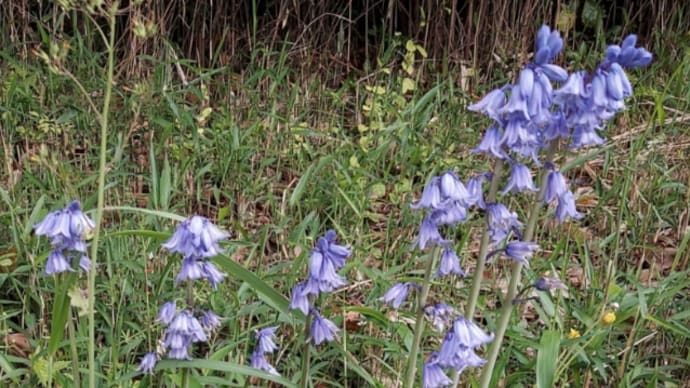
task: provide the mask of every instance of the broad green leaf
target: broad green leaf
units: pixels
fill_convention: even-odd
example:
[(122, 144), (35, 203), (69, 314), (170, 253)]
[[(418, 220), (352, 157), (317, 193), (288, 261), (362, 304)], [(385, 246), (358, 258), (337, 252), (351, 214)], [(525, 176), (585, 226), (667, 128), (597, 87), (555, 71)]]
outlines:
[(259, 298), (275, 309), (285, 314), (289, 314), (288, 308), (289, 303), (286, 297), (270, 286), (253, 273), (229, 258), (224, 256), (217, 256), (214, 261), (236, 279), (248, 283), (251, 288), (258, 294)]
[(557, 368), (560, 344), (560, 332), (556, 330), (547, 330), (542, 335), (538, 351), (536, 369), (537, 367), (537, 388), (550, 388), (554, 386), (554, 379)]
[(74, 280), (73, 274), (56, 275), (60, 276), (62, 281), (56, 281), (55, 294), (55, 298), (53, 302), (51, 318), (51, 326), (50, 337), (48, 343), (48, 353), (50, 356), (54, 355), (61, 341), (63, 340), (65, 331), (65, 325), (69, 314), (70, 302), (67, 293)]

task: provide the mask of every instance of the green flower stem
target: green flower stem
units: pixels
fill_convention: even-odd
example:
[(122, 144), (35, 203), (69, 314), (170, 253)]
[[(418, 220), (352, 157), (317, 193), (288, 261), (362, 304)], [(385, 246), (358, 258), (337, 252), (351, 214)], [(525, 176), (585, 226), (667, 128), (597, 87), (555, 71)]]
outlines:
[[(482, 237), (480, 245), (476, 267), (474, 271), (471, 289), (465, 312), (465, 318), (472, 319), (475, 311), (481, 286), (483, 275), (489, 244), (489, 226), (487, 218), (482, 231)], [(490, 203), (495, 202), (499, 184), (501, 180), (505, 162), (501, 159), (496, 161), (492, 178), (488, 195), (485, 202)]]
[(424, 311), (431, 283), (432, 270), (441, 252), (440, 246), (437, 245), (432, 252), (431, 256), (427, 261), (422, 287), (418, 297), (418, 302), (416, 306), (415, 321), (415, 326), (413, 336), (413, 341), (408, 358), (407, 369), (407, 373), (405, 381), (404, 388), (412, 388), (415, 384), (417, 357), (425, 324)]
[(310, 376), (309, 370), (310, 368), (310, 354), (311, 346), (309, 342), (310, 336), (310, 328), (312, 321), (312, 315), (308, 314), (305, 320), (305, 325), (304, 330), (305, 340), (303, 348), (302, 359), (302, 368), (301, 381), (300, 388), (309, 388)]
[[(495, 365), (513, 309), (513, 301), (517, 295), (518, 289), (521, 279), (521, 272), (523, 265), (518, 261), (514, 261), (512, 266), (509, 286), (500, 311), (495, 333), (495, 337), (491, 344), (487, 358), (487, 363), (483, 366), (480, 383), (480, 388), (488, 388), (492, 377)], [(530, 212), (526, 228), (523, 237), (523, 241), (532, 241), (536, 229), (536, 225), (542, 205), (542, 199), (547, 185), (548, 169), (545, 167), (553, 160), (553, 147), (549, 146), (547, 150), (546, 161), (542, 170), (540, 188), (533, 206)]]
[[(480, 292), (489, 244), (489, 224), (487, 218), (482, 231), (482, 236), (477, 261), (476, 267), (473, 274), (472, 285), (465, 312), (465, 317), (471, 320), (474, 315), (478, 300), (479, 292)], [(498, 159), (495, 164), (493, 175), (491, 180), (489, 192), (485, 201), (487, 203), (493, 203), (496, 199), (499, 185), (503, 174), (503, 170), (505, 163), (503, 159)], [(459, 383), (460, 373), (453, 371), (453, 387), (457, 387)]]
[(114, 1), (108, 14), (109, 40), (106, 45), (108, 57), (107, 62), (107, 71), (105, 89), (100, 124), (99, 172), (98, 177), (98, 199), (95, 220), (95, 226), (93, 239), (91, 243), (91, 266), (88, 276), (88, 329), (89, 334), (88, 349), (89, 383), (89, 388), (96, 388), (95, 340), (95, 297), (96, 289), (95, 282), (97, 267), (97, 258), (104, 205), (107, 145), (108, 121), (112, 92), (114, 65), (115, 37), (116, 33), (115, 26), (116, 13), (120, 2)]
[(75, 387), (81, 387), (81, 385), (78, 358), (79, 357), (78, 348), (76, 342), (76, 337), (74, 323), (72, 317), (73, 312), (70, 306), (68, 314), (68, 332), (70, 339), (70, 345), (72, 356), (73, 380)]
[[(194, 297), (194, 280), (186, 280), (186, 307), (192, 312), (195, 304)], [(188, 388), (190, 385), (190, 370), (188, 367), (184, 367), (182, 371), (182, 388)]]

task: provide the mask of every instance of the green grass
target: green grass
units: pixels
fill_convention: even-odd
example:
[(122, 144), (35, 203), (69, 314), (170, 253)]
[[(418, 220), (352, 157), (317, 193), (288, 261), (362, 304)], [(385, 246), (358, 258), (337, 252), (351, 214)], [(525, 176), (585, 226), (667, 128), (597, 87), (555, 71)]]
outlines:
[[(247, 370), (253, 330), (278, 323), (280, 350), (272, 359), (288, 384), (297, 384), (300, 374), (301, 318), (285, 310), (292, 286), (304, 278), (308, 254), (317, 237), (331, 227), (355, 251), (345, 270), (351, 285), (323, 300), (322, 308), (343, 328), (339, 343), (320, 347), (310, 369), (315, 386), (390, 386), (401, 378), (412, 338), (411, 313), (390, 311), (377, 300), (395, 281), (422, 277), (423, 259), (409, 249), (421, 216), (408, 207), (430, 176), (451, 168), (465, 178), (488, 169), (488, 160), (469, 154), (488, 123), (465, 107), (483, 93), (469, 95), (450, 78), (431, 78), (403, 95), (404, 71), (385, 63), (379, 71), (361, 79), (349, 78), (336, 88), (325, 84), (334, 74), (303, 75), (288, 65), (286, 48), (281, 52), (256, 51), (256, 65), (239, 74), (227, 69), (199, 69), (182, 62), (190, 83), (178, 83), (172, 63), (151, 58), (152, 78), (138, 81), (121, 80), (115, 87), (114, 119), (109, 131), (106, 203), (96, 296), (98, 386), (172, 386), (181, 382), (180, 364), (167, 360), (153, 377), (134, 372), (141, 356), (155, 348), (162, 327), (153, 323), (160, 304), (181, 294), (173, 285), (180, 258), (161, 251), (160, 244), (172, 231), (177, 221), (194, 213), (208, 216), (233, 234), (218, 264), (230, 277), (216, 292), (203, 285), (197, 295), (224, 318), (222, 328), (195, 351), (193, 384), (202, 385), (267, 385)], [(531, 282), (547, 271), (560, 276), (570, 288), (567, 296), (539, 294), (540, 303), (522, 304), (514, 316), (499, 361), (506, 386), (532, 386), (539, 379), (554, 379), (557, 386), (681, 386), (688, 379), (690, 335), (688, 196), (690, 136), (687, 82), (690, 62), (688, 55), (673, 64), (661, 58), (650, 68), (635, 72), (636, 94), (608, 130), (606, 147), (572, 156), (567, 176), (581, 191), (580, 209), (588, 212), (581, 222), (556, 227), (546, 216), (536, 236), (544, 249), (524, 273)], [(0, 334), (6, 339), (0, 357), (0, 385), (35, 387), (46, 373), (56, 281), (42, 275), (49, 242), (32, 235), (31, 229), (44, 215), (78, 197), (86, 210), (96, 207), (97, 122), (71, 81), (32, 61), (19, 61), (4, 51), (0, 100), (3, 165), (0, 216), (0, 271)], [(499, 260), (488, 268), (476, 318), (492, 331), (508, 265)], [(98, 56), (74, 40), (75, 51), (66, 64), (90, 92), (99, 92), (103, 84)], [(451, 300), (461, 308), (469, 290), (470, 278), (432, 287), (431, 301)], [(60, 341), (51, 380), (64, 387), (72, 383), (70, 342)], [(464, 242), (463, 265), (474, 262), (481, 219), (476, 215), (456, 237)], [(80, 371), (85, 375), (87, 332), (85, 317), (74, 319)], [(425, 357), (441, 340), (429, 334), (422, 343)], [(531, 198), (521, 196), (510, 198), (510, 208), (525, 209)], [(556, 353), (559, 361), (552, 377), (542, 364)], [(616, 321), (608, 326), (600, 320), (605, 312), (616, 312)], [(476, 384), (475, 372), (465, 372), (462, 382)], [(582, 333), (580, 338), (566, 337), (572, 328)], [(84, 275), (73, 281), (86, 289)], [(574, 58), (577, 69), (589, 58)], [(27, 347), (10, 343), (25, 338)]]

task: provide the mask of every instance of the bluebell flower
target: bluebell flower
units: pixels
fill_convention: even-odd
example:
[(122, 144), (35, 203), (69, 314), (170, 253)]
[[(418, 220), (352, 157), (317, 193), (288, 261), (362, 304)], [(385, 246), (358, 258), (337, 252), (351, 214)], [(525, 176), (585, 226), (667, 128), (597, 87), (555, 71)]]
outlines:
[(336, 272), (338, 268), (336, 265), (337, 263), (330, 259), (328, 255), (324, 255), (320, 250), (313, 250), (311, 253), (309, 263), (309, 277), (307, 283), (307, 287), (313, 294), (318, 295), (319, 292), (330, 292), (347, 284), (344, 278)]
[(535, 80), (535, 75), (533, 69), (526, 67), (521, 70), (518, 79), (518, 88), (513, 90), (519, 92), (522, 98), (526, 99), (532, 96)]
[(446, 246), (441, 254), (439, 267), (437, 271), (437, 276), (445, 276), (450, 274), (454, 274), (460, 276), (464, 276), (465, 274), (460, 265), (459, 259), (455, 251), (450, 246)]
[(539, 245), (535, 243), (531, 242), (519, 241), (512, 241), (505, 245), (504, 252), (506, 256), (520, 262), (525, 266), (529, 266), (528, 258), (529, 260), (535, 251), (539, 249)]
[(453, 382), (444, 372), (437, 359), (438, 357), (436, 353), (432, 353), (429, 358), (424, 364), (422, 375), (423, 388), (435, 388), (450, 386)]
[(78, 201), (74, 201), (64, 209), (49, 213), (43, 220), (34, 226), (34, 231), (36, 235), (49, 237), (53, 249), (47, 258), (45, 274), (49, 275), (74, 270), (72, 265), (75, 258), (79, 256), (78, 267), (88, 272), (92, 263), (86, 254), (87, 244), (83, 241), (86, 237), (95, 227), (94, 222), (82, 212)]
[(67, 271), (73, 271), (68, 260), (64, 255), (61, 250), (54, 250), (49, 253), (48, 258), (46, 263), (46, 267), (45, 274), (50, 275), (55, 274)]
[(141, 371), (141, 372), (149, 374), (153, 373), (153, 370), (158, 360), (158, 354), (151, 352), (143, 356), (137, 369), (137, 371)]
[(450, 330), (445, 336), (441, 344), (438, 354), (438, 362), (441, 367), (454, 369), (459, 373), (468, 367), (481, 367), (486, 361), (474, 353), (474, 348), (466, 346), (462, 343), (462, 340), (454, 330)]
[(180, 224), (171, 238), (161, 245), (173, 253), (177, 252), (182, 253), (184, 257), (203, 258), (215, 257), (224, 251), (219, 247), (218, 242), (229, 237), (229, 234), (221, 230), (205, 217), (197, 216), (193, 216)]
[(474, 349), (494, 340), (494, 333), (487, 334), (473, 322), (461, 316), (454, 321), (453, 328), (454, 337), (462, 346)]
[(562, 224), (567, 218), (580, 219), (584, 217), (584, 215), (578, 212), (575, 205), (575, 201), (573, 193), (571, 191), (567, 191), (558, 197), (558, 204), (556, 208), (556, 217)]
[(336, 243), (337, 236), (335, 230), (332, 229), (327, 231), (325, 235), (317, 241), (317, 250), (320, 250), (323, 255), (332, 263), (336, 270), (340, 269), (345, 265), (345, 261), (352, 253), (352, 249), (346, 246), (340, 245)]
[[(351, 248), (336, 244), (336, 234), (334, 230), (329, 230), (324, 237), (319, 238), (315, 247), (310, 253), (309, 266), (309, 276), (307, 280), (301, 287), (301, 292), (305, 295), (312, 294), (316, 296), (321, 292), (331, 292), (347, 284), (344, 278), (336, 272), (345, 265), (345, 261), (351, 254)], [(298, 300), (303, 306), (305, 301)]]
[(251, 367), (274, 375), (279, 376), (279, 374), (275, 368), (271, 365), (265, 357), (264, 353), (263, 353), (257, 349), (252, 354), (250, 360)]
[(527, 98), (527, 107), (531, 122), (541, 127), (550, 121), (552, 114), (552, 110), (551, 109), (553, 88), (549, 79), (545, 73), (538, 70), (535, 75), (535, 81), (531, 93)]
[(278, 347), (275, 342), (276, 338), (275, 333), (278, 327), (274, 326), (261, 329), (262, 330), (257, 331), (256, 336), (257, 345), (256, 348), (259, 351), (263, 353), (272, 353), (279, 348)]
[(472, 178), (468, 180), (467, 188), (469, 195), (467, 203), (468, 206), (476, 206), (481, 209), (485, 209), (486, 205), (484, 201), (483, 188), (483, 183), (487, 176), (487, 174), (482, 174)]
[(447, 207), (454, 202), (458, 202), (464, 205), (469, 197), (469, 193), (455, 172), (451, 171), (447, 171), (439, 176), (433, 176), (423, 190), (422, 196), (418, 202), (411, 204), (411, 208), (416, 209), (424, 208), (427, 209), (438, 209)]
[(176, 284), (183, 281), (189, 280), (193, 281), (201, 278), (205, 276), (201, 262), (195, 258), (191, 256), (184, 258), (179, 272), (176, 278)]
[(510, 96), (507, 104), (502, 107), (499, 112), (505, 116), (506, 120), (513, 121), (528, 121), (530, 118), (526, 99), (522, 92), (519, 84), (512, 86)]
[(310, 328), (310, 339), (313, 340), (314, 344), (318, 345), (324, 342), (332, 342), (337, 336), (339, 329), (332, 321), (322, 317), (316, 309), (312, 309), (311, 313), (312, 315), (312, 320)]
[(467, 208), (459, 202), (454, 201), (449, 203), (448, 203), (446, 207), (435, 209), (427, 216), (428, 220), (434, 225), (438, 226), (445, 225), (453, 225), (467, 220)]
[(434, 176), (430, 180), (425, 187), (422, 193), (422, 195), (419, 201), (410, 205), (411, 208), (414, 209), (426, 208), (427, 209), (440, 207), (438, 206), (442, 203), (441, 190), (439, 183), (440, 181), (440, 177)]
[(295, 285), (292, 290), (290, 303), (289, 308), (293, 310), (300, 310), (306, 315), (308, 314), (311, 308), (311, 303), (309, 299), (309, 293), (305, 292), (305, 288), (306, 282), (302, 282)]
[(492, 242), (499, 242), (505, 239), (511, 232), (519, 236), (519, 229), (523, 225), (519, 221), (515, 212), (511, 212), (502, 204), (496, 203), (486, 205), (486, 208), (490, 235)]
[(454, 308), (444, 303), (437, 303), (431, 305), (425, 306), (424, 311), (425, 315), (430, 319), (432, 324), (436, 329), (437, 331), (442, 332), (445, 330), (446, 326), (452, 325), (454, 314), (455, 316), (456, 312)]
[(198, 320), (189, 312), (185, 310), (178, 313), (172, 320), (166, 329), (165, 334), (164, 346), (168, 351), (168, 357), (172, 359), (190, 359), (188, 352), (189, 346), (193, 343), (207, 340), (207, 336)]
[(411, 288), (417, 288), (419, 287), (416, 283), (412, 282), (408, 282), (404, 283), (396, 283), (379, 299), (383, 302), (390, 305), (395, 309), (397, 309), (404, 303)]
[(553, 290), (558, 289), (565, 291), (569, 290), (563, 281), (556, 277), (540, 277), (534, 284), (534, 288), (540, 291), (549, 291)]
[(502, 141), (509, 150), (523, 157), (530, 157), (536, 161), (537, 160), (536, 153), (541, 149), (542, 144), (539, 138), (539, 134), (532, 125), (528, 121), (521, 119), (511, 119), (505, 125)]
[(548, 173), (546, 186), (543, 197), (543, 201), (548, 204), (555, 200), (569, 190), (566, 182), (564, 177), (560, 171), (552, 169)]
[(89, 271), (91, 266), (91, 262), (90, 258), (86, 255), (81, 255), (81, 257), (79, 261), (79, 266), (84, 272), (88, 272)]
[(511, 191), (516, 191), (518, 192), (527, 190), (532, 191), (538, 191), (534, 184), (530, 170), (524, 164), (518, 163), (514, 163), (511, 168), (511, 173), (508, 181), (506, 186), (502, 192), (504, 195)]
[(653, 55), (643, 48), (636, 48), (637, 38), (636, 34), (630, 34), (622, 42), (621, 46), (615, 45), (610, 45), (607, 49), (605, 58), (601, 65), (603, 67), (607, 67), (615, 63), (621, 66), (630, 68), (647, 66), (653, 60)]
[(471, 151), (474, 153), (483, 153), (498, 159), (506, 159), (508, 156), (504, 149), (503, 134), (502, 130), (497, 126), (495, 125), (488, 128), (484, 134), (478, 146)]
[(586, 71), (572, 72), (566, 82), (558, 89), (553, 92), (553, 102), (561, 106), (569, 112), (576, 112), (582, 109), (586, 108), (588, 98), (590, 93), (585, 82), (586, 75)]
[(506, 97), (503, 88), (499, 88), (491, 91), (478, 102), (468, 106), (468, 110), (482, 113), (487, 116), (498, 122), (501, 122), (502, 118), (500, 111), (506, 103)]
[(156, 322), (162, 323), (166, 325), (170, 323), (176, 315), (177, 312), (176, 307), (176, 301), (169, 301), (171, 302), (164, 303), (160, 309), (156, 319)]
[(449, 242), (447, 240), (443, 239), (438, 230), (438, 226), (427, 215), (423, 220), (420, 226), (419, 234), (413, 246), (418, 246), (420, 250), (423, 250), (430, 246), (433, 246)]
[(465, 205), (468, 198), (469, 194), (465, 186), (454, 171), (445, 171), (440, 177), (440, 187), (441, 197), (443, 202), (449, 201), (458, 202)]
[(77, 240), (81, 240), (95, 228), (95, 223), (86, 214), (81, 211), (81, 207), (79, 201), (74, 200), (64, 209), (49, 213), (43, 220), (34, 226), (34, 231), (36, 235), (48, 237), (53, 245), (59, 245), (71, 242)]
[(568, 74), (566, 70), (559, 66), (552, 64), (546, 64), (539, 67), (539, 69), (550, 81), (559, 82), (564, 82), (568, 78)]
[(206, 260), (201, 263), (201, 268), (203, 276), (209, 282), (213, 289), (216, 289), (218, 284), (222, 283), (224, 279), (225, 274), (219, 271), (215, 265), (211, 262)]
[(210, 331), (220, 327), (221, 323), (220, 317), (212, 311), (208, 310), (203, 312), (199, 318), (199, 322), (203, 329)]
[(604, 139), (590, 126), (576, 126), (573, 131), (571, 145), (571, 147), (576, 149), (585, 147), (590, 146), (596, 146), (601, 145), (605, 143)]
[(537, 65), (544, 65), (550, 63), (560, 52), (563, 46), (563, 41), (558, 31), (552, 31), (549, 26), (543, 25), (538, 31), (535, 43), (535, 48), (534, 63)]
[(547, 143), (559, 139), (566, 139), (570, 137), (570, 131), (566, 117), (566, 116), (562, 109), (554, 112), (550, 115), (550, 119), (545, 125), (542, 131), (543, 138)]

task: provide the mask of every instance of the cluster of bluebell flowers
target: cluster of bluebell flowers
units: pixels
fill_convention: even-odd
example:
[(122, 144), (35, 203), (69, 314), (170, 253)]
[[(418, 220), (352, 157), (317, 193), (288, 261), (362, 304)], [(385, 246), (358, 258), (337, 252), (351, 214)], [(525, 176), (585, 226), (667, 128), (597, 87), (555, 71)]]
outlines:
[[(229, 234), (221, 230), (206, 218), (199, 216), (193, 216), (180, 224), (171, 238), (161, 245), (172, 253), (181, 253), (183, 257), (181, 268), (176, 278), (176, 284), (185, 281), (192, 282), (199, 279), (206, 279), (214, 289), (223, 281), (224, 275), (209, 259), (223, 252), (217, 243), (229, 237)], [(220, 317), (210, 310), (202, 310), (190, 305), (178, 309), (177, 302), (173, 300), (162, 305), (155, 321), (166, 326), (162, 343), (157, 351), (146, 354), (142, 359), (138, 369), (146, 373), (152, 372), (158, 359), (165, 354), (171, 359), (191, 359), (190, 353), (190, 347), (194, 343), (207, 341), (209, 333), (221, 325)]]
[(350, 248), (336, 243), (336, 234), (335, 230), (330, 230), (323, 236), (318, 239), (316, 245), (310, 254), (309, 263), (309, 275), (306, 280), (295, 285), (292, 291), (290, 309), (302, 311), (306, 315), (311, 314), (311, 325), (309, 329), (310, 337), (307, 339), (316, 345), (332, 341), (337, 337), (338, 327), (331, 321), (320, 314), (318, 308), (314, 307), (314, 301), (321, 293), (333, 291), (347, 284), (345, 278), (337, 273), (345, 264), (345, 260), (353, 253)]
[(250, 359), (251, 366), (256, 369), (262, 370), (270, 374), (279, 375), (277, 371), (269, 362), (266, 357), (266, 354), (273, 354), (278, 348), (276, 341), (275, 333), (278, 327), (274, 326), (275, 327), (268, 327), (257, 331), (256, 336), (256, 345)]
[[(503, 193), (514, 191), (537, 191), (528, 167), (516, 158), (530, 158), (536, 166), (542, 166), (539, 156), (540, 151), (551, 149), (557, 145), (559, 140), (567, 140), (572, 149), (601, 144), (605, 141), (599, 134), (618, 111), (624, 109), (624, 98), (632, 94), (632, 87), (623, 69), (645, 66), (651, 62), (652, 56), (646, 49), (635, 47), (638, 37), (630, 35), (624, 39), (622, 45), (609, 45), (604, 59), (593, 72), (579, 71), (568, 75), (565, 69), (552, 63), (563, 47), (562, 39), (557, 31), (553, 31), (547, 26), (542, 26), (537, 34), (533, 61), (525, 66), (520, 73), (517, 83), (491, 91), (478, 102), (469, 106), (470, 110), (481, 112), (493, 120), (494, 124), (488, 129), (475, 151), (506, 161), (511, 164), (511, 173)], [(548, 204), (557, 202), (555, 216), (559, 222), (583, 217), (575, 208), (575, 198), (563, 176), (548, 159), (543, 165), (548, 171), (546, 191), (540, 200)], [(552, 82), (561, 83), (560, 88), (555, 89)]]
[[(512, 192), (532, 193), (539, 191), (537, 202), (555, 206), (554, 217), (559, 223), (584, 217), (576, 208), (576, 199), (564, 176), (553, 162), (553, 153), (564, 146), (573, 151), (582, 147), (599, 145), (604, 142), (600, 134), (616, 113), (624, 108), (624, 98), (632, 94), (632, 87), (623, 69), (645, 66), (651, 62), (652, 56), (646, 49), (636, 47), (637, 37), (629, 34), (620, 45), (608, 46), (605, 57), (593, 72), (580, 71), (570, 74), (563, 68), (552, 63), (564, 45), (560, 34), (543, 25), (537, 33), (533, 60), (522, 69), (516, 83), (493, 90), (478, 102), (469, 106), (470, 110), (483, 113), (493, 121), (474, 152), (485, 154), (510, 165), (510, 174), (502, 195)], [(521, 231), (522, 225), (516, 214), (500, 203), (491, 203), (486, 206), (489, 235), (493, 250), (487, 257), (497, 254), (502, 254), (526, 266), (539, 245), (524, 239)], [(541, 188), (535, 186), (529, 166), (540, 167), (544, 181)], [(532, 286), (538, 289), (563, 287), (562, 283), (540, 280)], [(430, 386), (443, 386), (448, 384), (434, 369), (429, 374), (437, 377)], [(493, 344), (489, 358), (490, 366), (494, 363), (498, 344)], [(497, 329), (499, 345), (504, 331), (502, 327)], [(436, 355), (433, 360), (442, 358)], [(531, 223), (537, 218), (530, 218)]]
[[(421, 250), (436, 246), (440, 251), (439, 264), (435, 274), (438, 278), (451, 275), (464, 276), (459, 257), (452, 245), (452, 240), (444, 238), (439, 229), (445, 226), (453, 226), (468, 220), (468, 213), (474, 208), (490, 211), (484, 200), (482, 184), (486, 178), (484, 174), (469, 179), (466, 184), (452, 171), (446, 171), (440, 175), (432, 177), (424, 189), (418, 202), (411, 205), (412, 209), (424, 209), (426, 213), (421, 223), (419, 233), (414, 245)], [(446, 327), (450, 327), (438, 352), (433, 352), (425, 363), (422, 373), (424, 387), (439, 387), (453, 383), (444, 371), (454, 368), (458, 373), (468, 367), (480, 367), (485, 361), (473, 352), (476, 348), (492, 340), (493, 336), (483, 332), (473, 323), (458, 314), (454, 308), (444, 303), (437, 303), (423, 307), (424, 314), (439, 332), (444, 332)], [(395, 283), (380, 300), (396, 309), (401, 308), (411, 290), (419, 290), (421, 286), (413, 282)], [(519, 224), (513, 214), (499, 214), (500, 218), (496, 218), (496, 222), (506, 234)]]
[[(440, 175), (432, 177), (424, 189), (419, 201), (410, 206), (414, 209), (426, 209), (426, 214), (421, 223), (419, 233), (414, 245), (421, 250), (434, 246), (438, 246), (442, 248), (439, 265), (435, 275), (442, 277), (450, 275), (465, 276), (459, 258), (452, 246), (452, 240), (445, 239), (440, 233), (439, 228), (448, 225), (452, 226), (465, 221), (468, 217), (468, 212), (472, 207), (485, 208), (482, 187), (484, 176), (472, 177), (465, 185), (454, 171), (446, 171)], [(419, 289), (419, 285), (413, 282), (394, 284), (384, 295), (380, 300), (396, 309), (403, 304), (411, 290)]]
[[(493, 340), (493, 334), (487, 334), (473, 322), (459, 315), (447, 331), (438, 351), (432, 352), (424, 364), (422, 383), (423, 388), (433, 388), (446, 386), (453, 383), (444, 370), (454, 370), (458, 373), (469, 367), (477, 368), (483, 366), (486, 361), (475, 353), (476, 349)], [(439, 306), (432, 306), (426, 311), (428, 315), (432, 311), (432, 315), (438, 316), (436, 310)]]
[(75, 200), (63, 209), (49, 213), (43, 220), (34, 226), (34, 231), (36, 235), (49, 237), (52, 249), (48, 256), (45, 272), (48, 275), (56, 274), (67, 271), (74, 271), (75, 261), (83, 271), (89, 271), (91, 262), (87, 254), (87, 246), (85, 240), (95, 227), (94, 221), (89, 218), (81, 209), (80, 202)]

